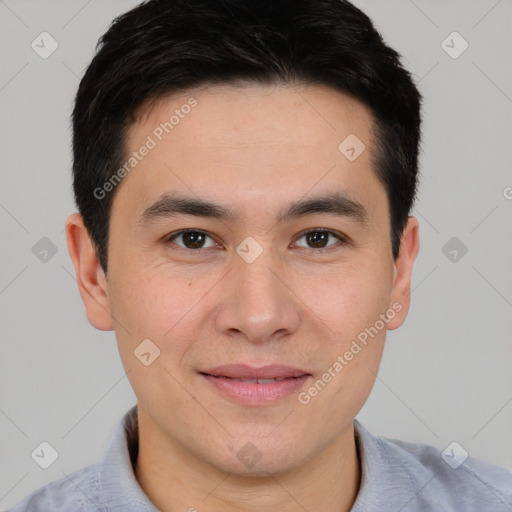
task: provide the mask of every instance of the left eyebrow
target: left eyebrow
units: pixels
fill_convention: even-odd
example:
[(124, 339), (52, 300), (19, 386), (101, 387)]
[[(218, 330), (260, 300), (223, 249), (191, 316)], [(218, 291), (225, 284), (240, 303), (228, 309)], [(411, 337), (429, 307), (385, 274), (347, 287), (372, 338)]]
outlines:
[(368, 218), (368, 213), (363, 204), (350, 198), (345, 193), (334, 193), (330, 194), (292, 203), (283, 210), (276, 220), (278, 222), (282, 222), (292, 218), (296, 218), (308, 215), (319, 214), (333, 214), (337, 216), (350, 218), (361, 223), (365, 223)]
[[(240, 217), (232, 210), (222, 205), (196, 198), (178, 195), (163, 194), (153, 205), (145, 209), (138, 222), (141, 225), (146, 225), (163, 218), (169, 218), (179, 215), (188, 215), (200, 217), (213, 218), (229, 222), (236, 222)], [(350, 198), (344, 193), (338, 192), (297, 201), (290, 204), (282, 210), (275, 220), (277, 224), (293, 218), (303, 217), (307, 215), (326, 214), (333, 214), (337, 216), (350, 218), (360, 223), (366, 223), (369, 214), (363, 204)]]

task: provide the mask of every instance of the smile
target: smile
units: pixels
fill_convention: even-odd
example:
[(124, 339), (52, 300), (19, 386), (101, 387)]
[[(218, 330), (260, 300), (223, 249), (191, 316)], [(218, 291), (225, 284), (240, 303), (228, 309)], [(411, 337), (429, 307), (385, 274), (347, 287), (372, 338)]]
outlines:
[(224, 397), (238, 404), (259, 406), (275, 402), (299, 391), (311, 376), (311, 374), (300, 369), (288, 366), (278, 365), (271, 365), (259, 368), (254, 368), (244, 364), (221, 366), (199, 373), (213, 389)]

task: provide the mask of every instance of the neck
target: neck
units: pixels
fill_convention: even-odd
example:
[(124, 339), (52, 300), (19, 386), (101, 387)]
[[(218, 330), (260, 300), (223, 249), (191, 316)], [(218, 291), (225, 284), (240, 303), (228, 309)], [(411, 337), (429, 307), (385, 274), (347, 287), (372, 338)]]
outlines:
[(149, 498), (161, 512), (172, 512), (179, 510), (194, 512), (261, 512), (271, 510), (279, 510), (283, 512), (302, 512), (306, 510), (322, 510), (326, 512), (350, 512), (357, 495), (360, 479), (360, 468), (352, 424), (335, 439), (301, 466), (285, 473), (256, 477), (227, 473), (196, 457), (175, 441), (153, 427), (151, 423), (141, 417), (139, 421), (139, 454), (133, 469), (139, 484)]

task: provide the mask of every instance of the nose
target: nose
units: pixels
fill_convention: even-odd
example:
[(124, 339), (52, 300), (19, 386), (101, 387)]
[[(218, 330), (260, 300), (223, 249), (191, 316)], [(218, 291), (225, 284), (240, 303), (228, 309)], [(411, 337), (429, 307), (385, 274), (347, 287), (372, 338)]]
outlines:
[(299, 311), (300, 301), (293, 292), (291, 285), (286, 282), (286, 273), (282, 265), (275, 261), (271, 250), (265, 250), (254, 262), (248, 263), (238, 256), (234, 258), (233, 267), (224, 280), (222, 292), (216, 314), (216, 328), (224, 335), (237, 336), (255, 344), (262, 344), (292, 334), (297, 331), (301, 318)]

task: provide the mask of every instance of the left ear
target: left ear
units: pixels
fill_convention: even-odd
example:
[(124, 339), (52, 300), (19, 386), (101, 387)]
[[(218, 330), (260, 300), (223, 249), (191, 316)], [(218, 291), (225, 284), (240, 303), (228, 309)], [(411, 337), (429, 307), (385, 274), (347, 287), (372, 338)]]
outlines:
[(404, 323), (408, 313), (410, 302), (410, 291), (412, 270), (414, 262), (419, 250), (419, 224), (417, 219), (413, 216), (409, 216), (407, 224), (402, 234), (400, 245), (399, 254), (394, 264), (394, 274), (392, 294), (390, 308), (397, 312), (394, 318), (389, 320), (386, 329), (393, 330), (399, 327)]

